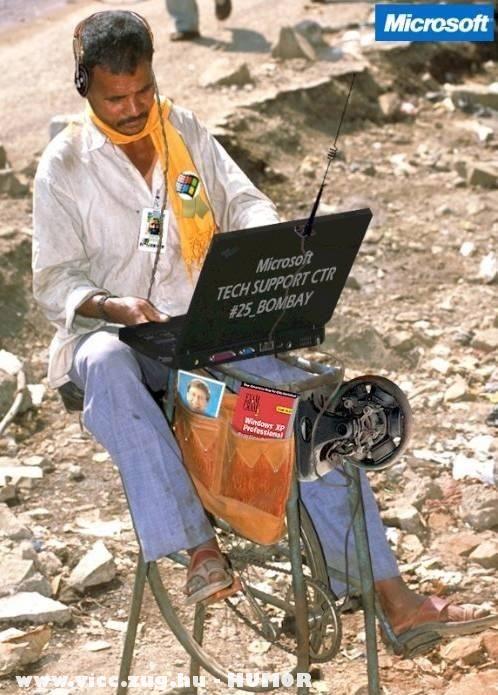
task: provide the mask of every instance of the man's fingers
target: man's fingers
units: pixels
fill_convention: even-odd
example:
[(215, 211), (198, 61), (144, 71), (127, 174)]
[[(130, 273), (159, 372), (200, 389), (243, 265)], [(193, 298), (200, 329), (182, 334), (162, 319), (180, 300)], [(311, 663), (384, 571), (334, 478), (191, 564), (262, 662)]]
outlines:
[(164, 322), (168, 321), (170, 317), (168, 315), (161, 312), (149, 302), (145, 308), (144, 313), (149, 321), (153, 321)]

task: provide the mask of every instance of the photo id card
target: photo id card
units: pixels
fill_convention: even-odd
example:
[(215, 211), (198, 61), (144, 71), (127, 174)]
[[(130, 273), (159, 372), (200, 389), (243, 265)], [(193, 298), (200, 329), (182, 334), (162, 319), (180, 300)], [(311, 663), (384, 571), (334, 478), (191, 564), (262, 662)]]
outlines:
[[(160, 233), (161, 215), (161, 211), (153, 208), (144, 208), (142, 212), (138, 248), (139, 250), (147, 252), (156, 252), (158, 246)], [(166, 247), (169, 219), (169, 211), (164, 211), (163, 216), (163, 233), (160, 253), (163, 253)]]

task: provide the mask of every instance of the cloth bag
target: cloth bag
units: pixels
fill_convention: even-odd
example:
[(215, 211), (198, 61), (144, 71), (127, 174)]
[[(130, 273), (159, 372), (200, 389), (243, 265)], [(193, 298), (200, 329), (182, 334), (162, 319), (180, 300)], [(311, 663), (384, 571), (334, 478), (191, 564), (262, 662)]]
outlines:
[(239, 534), (257, 543), (268, 545), (276, 542), (284, 535), (286, 503), (289, 495), (295, 455), (294, 438), (280, 439), (269, 439), (248, 437), (235, 432), (231, 426), (237, 395), (225, 393), (217, 419), (190, 411), (177, 397), (173, 427), (184, 460), (204, 507), (214, 515), (223, 519)]

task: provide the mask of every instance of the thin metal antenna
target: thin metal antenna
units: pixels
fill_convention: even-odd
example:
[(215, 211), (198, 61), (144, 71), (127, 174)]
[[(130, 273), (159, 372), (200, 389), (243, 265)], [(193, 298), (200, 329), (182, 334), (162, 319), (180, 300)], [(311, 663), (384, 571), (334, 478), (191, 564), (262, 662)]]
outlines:
[(325, 187), (326, 180), (331, 163), (336, 158), (337, 152), (337, 143), (341, 130), (352, 91), (356, 75), (354, 72), (344, 105), (333, 144), (329, 149), (327, 155), (328, 160), (325, 172), (317, 196), (315, 200), (309, 217), (302, 230), (296, 230), (300, 236), (305, 237), (311, 236), (313, 229), (313, 225), (321, 198)]

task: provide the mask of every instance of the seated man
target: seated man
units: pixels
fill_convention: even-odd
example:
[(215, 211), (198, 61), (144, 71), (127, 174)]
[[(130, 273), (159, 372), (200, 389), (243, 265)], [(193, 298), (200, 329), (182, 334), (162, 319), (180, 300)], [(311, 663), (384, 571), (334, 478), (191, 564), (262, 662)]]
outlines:
[[(217, 546), (212, 529), (181, 460), (179, 448), (150, 392), (166, 388), (167, 368), (134, 351), (118, 340), (117, 326), (164, 320), (187, 310), (212, 234), (278, 222), (275, 207), (248, 179), (191, 113), (166, 101), (159, 103), (152, 66), (153, 41), (146, 21), (132, 12), (110, 11), (94, 14), (75, 29), (76, 89), (88, 100), (83, 122), (66, 129), (49, 144), (41, 160), (35, 181), (33, 273), (35, 298), (57, 331), (50, 349), (49, 382), (55, 388), (71, 380), (85, 392), (84, 421), (87, 428), (109, 452), (119, 469), (144, 559), (149, 562), (184, 548), (191, 553), (186, 590), (188, 602), (196, 602), (229, 585), (233, 579)], [(398, 635), (423, 622), (453, 623), (456, 631), (484, 615), (480, 609), (452, 606), (438, 599), (422, 597), (406, 588), (386, 539), (382, 523), (367, 479), (363, 475), (366, 515), (377, 594)], [(338, 487), (314, 483), (301, 484), (301, 496), (314, 521), (330, 565), (344, 569), (344, 542), (350, 519), (346, 488), (337, 470), (326, 478)], [(281, 383), (303, 377), (297, 370), (269, 356), (243, 362), (246, 370)], [(150, 219), (160, 219), (163, 233), (150, 238)], [(197, 183), (189, 198), (182, 186), (186, 176)], [(350, 568), (354, 573), (354, 553), (351, 549)]]

